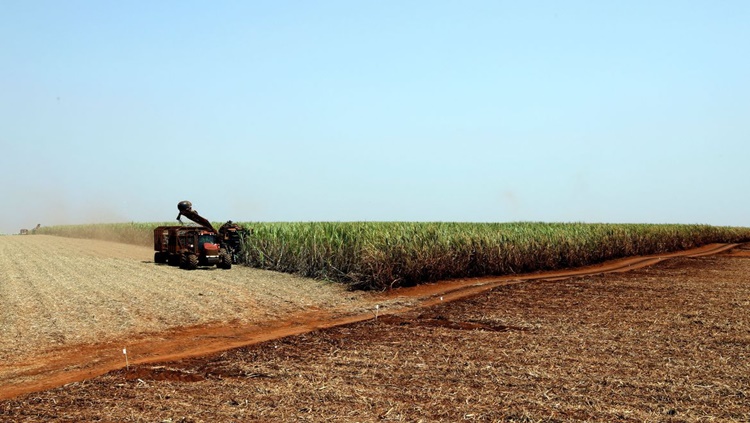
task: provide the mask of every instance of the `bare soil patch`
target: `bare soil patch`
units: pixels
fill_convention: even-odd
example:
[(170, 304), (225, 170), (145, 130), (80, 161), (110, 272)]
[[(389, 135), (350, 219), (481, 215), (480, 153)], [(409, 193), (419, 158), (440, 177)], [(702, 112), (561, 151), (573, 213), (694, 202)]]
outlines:
[[(750, 421), (750, 312), (750, 263), (747, 246), (742, 246), (716, 256), (665, 259), (651, 267), (604, 275), (541, 277), (533, 281), (506, 280), (488, 291), (487, 284), (464, 285), (453, 293), (468, 293), (465, 286), (477, 286), (475, 294), (449, 303), (450, 288), (423, 294), (420, 307), (408, 309), (409, 295), (392, 293), (373, 301), (391, 301), (388, 313), (357, 322), (267, 341), (206, 356), (139, 364), (84, 381), (0, 402), (0, 421), (169, 421), (173, 422), (262, 421)], [(321, 327), (333, 316), (309, 315)]]

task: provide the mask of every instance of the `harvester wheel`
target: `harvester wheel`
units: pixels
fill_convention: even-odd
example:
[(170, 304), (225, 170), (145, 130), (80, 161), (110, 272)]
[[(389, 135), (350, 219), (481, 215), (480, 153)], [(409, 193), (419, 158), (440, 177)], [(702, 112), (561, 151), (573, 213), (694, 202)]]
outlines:
[(189, 270), (193, 270), (197, 269), (199, 262), (199, 261), (198, 257), (194, 254), (188, 254), (187, 257), (187, 269)]
[(232, 265), (232, 261), (231, 254), (226, 251), (225, 249), (221, 249), (219, 254), (220, 260), (217, 266), (218, 267), (222, 269), (231, 269)]
[(180, 256), (180, 267), (187, 270), (195, 270), (198, 266), (198, 258), (195, 254), (189, 253), (185, 253)]
[(156, 252), (154, 256), (154, 262), (162, 264), (167, 262), (167, 257), (165, 253), (161, 252)]

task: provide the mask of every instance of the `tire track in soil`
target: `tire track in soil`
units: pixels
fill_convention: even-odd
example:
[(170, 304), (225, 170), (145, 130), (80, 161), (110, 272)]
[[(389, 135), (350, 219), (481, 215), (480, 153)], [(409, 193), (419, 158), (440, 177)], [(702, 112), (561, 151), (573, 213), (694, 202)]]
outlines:
[[(209, 355), (231, 349), (309, 332), (397, 314), (405, 311), (428, 307), (446, 301), (452, 301), (477, 295), (497, 287), (540, 280), (551, 281), (615, 272), (625, 272), (653, 265), (674, 257), (702, 257), (731, 250), (741, 244), (711, 244), (699, 248), (666, 254), (619, 259), (592, 266), (568, 270), (542, 272), (530, 274), (455, 280), (402, 288), (374, 295), (363, 308), (371, 311), (352, 314), (341, 309), (315, 310), (295, 313), (286, 319), (267, 322), (262, 324), (237, 322), (197, 325), (141, 336), (126, 343), (130, 365), (152, 364)], [(0, 401), (22, 395), (88, 379), (126, 367), (122, 341), (59, 348), (34, 358), (31, 362), (23, 363), (26, 369), (17, 373), (13, 380), (6, 381), (0, 389)]]

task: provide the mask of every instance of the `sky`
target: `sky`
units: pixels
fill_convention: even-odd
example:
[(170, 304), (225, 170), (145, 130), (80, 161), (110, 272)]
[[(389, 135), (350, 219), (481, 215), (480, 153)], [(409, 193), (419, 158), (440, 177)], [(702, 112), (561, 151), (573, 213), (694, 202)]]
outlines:
[(198, 212), (213, 221), (384, 221), (679, 223), (750, 226), (750, 183), (747, 174), (750, 137), (750, 1), (440, 1), (78, 1), (0, 0), (0, 167), (6, 177), (0, 187), (0, 234), (34, 226), (110, 222), (159, 222), (175, 220), (178, 201), (189, 200)]

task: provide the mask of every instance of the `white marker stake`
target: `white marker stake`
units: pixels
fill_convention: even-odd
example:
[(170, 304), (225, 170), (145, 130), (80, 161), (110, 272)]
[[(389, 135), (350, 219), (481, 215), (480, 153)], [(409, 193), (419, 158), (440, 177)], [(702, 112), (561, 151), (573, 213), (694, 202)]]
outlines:
[(376, 308), (375, 319), (376, 321), (378, 316), (379, 310), (379, 305), (376, 305), (375, 310)]
[(129, 364), (127, 354), (126, 348), (123, 348), (123, 354), (125, 355), (126, 363), (126, 369), (129, 370)]

